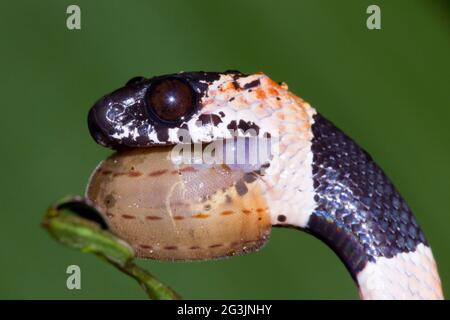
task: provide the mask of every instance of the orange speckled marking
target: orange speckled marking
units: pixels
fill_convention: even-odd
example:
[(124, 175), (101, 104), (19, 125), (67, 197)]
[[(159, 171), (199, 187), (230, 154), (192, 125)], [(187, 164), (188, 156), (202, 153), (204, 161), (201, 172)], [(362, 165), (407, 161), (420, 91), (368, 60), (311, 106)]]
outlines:
[(122, 214), (121, 217), (125, 219), (135, 219), (136, 217), (132, 215), (124, 214)]
[(284, 121), (285, 119), (285, 114), (280, 112), (276, 113), (276, 115), (280, 120)]
[(229, 215), (234, 214), (234, 211), (228, 210), (221, 212), (221, 215)]
[(235, 82), (228, 82), (220, 86), (219, 91), (223, 92), (225, 91), (232, 90), (236, 90), (234, 83)]
[(129, 177), (138, 177), (142, 175), (142, 172), (136, 171), (130, 171), (128, 174)]
[(162, 175), (166, 173), (168, 171), (165, 169), (163, 170), (159, 170), (153, 171), (149, 173), (148, 172), (148, 176), (149, 176), (153, 177)]
[(174, 216), (173, 219), (176, 220), (182, 220), (186, 217), (182, 216)]
[(121, 176), (125, 176), (126, 175), (130, 177), (138, 177), (142, 175), (142, 172), (137, 171), (121, 172), (114, 172), (111, 170), (105, 170), (101, 172), (103, 173), (101, 174), (106, 175), (111, 174), (115, 177)]
[(266, 89), (269, 94), (269, 95), (274, 96), (278, 96), (279, 94), (279, 92), (275, 89), (271, 87), (270, 87)]
[(249, 209), (244, 209), (241, 211), (245, 214), (250, 214), (252, 211)]
[(265, 99), (266, 97), (266, 95), (263, 89), (259, 88), (257, 88), (255, 89), (256, 97), (259, 99)]
[(262, 208), (258, 208), (255, 210), (259, 213), (261, 213), (265, 211), (266, 210)]
[(113, 175), (114, 177), (126, 175), (128, 173), (122, 172), (113, 172)]
[(200, 213), (192, 215), (193, 218), (207, 218), (211, 216), (208, 214), (203, 213)]
[(179, 174), (185, 172), (197, 172), (198, 170), (193, 167), (189, 166), (187, 167), (185, 167), (181, 169), (171, 171), (172, 174)]
[(159, 220), (163, 218), (159, 216), (149, 216), (151, 215), (144, 217), (148, 220)]

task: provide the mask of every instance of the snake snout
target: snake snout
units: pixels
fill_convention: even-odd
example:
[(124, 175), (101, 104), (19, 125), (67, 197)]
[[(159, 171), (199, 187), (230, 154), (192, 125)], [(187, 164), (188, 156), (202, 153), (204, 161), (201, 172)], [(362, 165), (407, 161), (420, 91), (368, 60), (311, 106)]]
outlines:
[(106, 109), (101, 100), (95, 104), (90, 110), (88, 116), (88, 125), (89, 131), (91, 135), (95, 142), (103, 146), (108, 147), (112, 147), (114, 143), (109, 137), (107, 133), (108, 128), (106, 122), (101, 120), (104, 119), (104, 115), (106, 114)]

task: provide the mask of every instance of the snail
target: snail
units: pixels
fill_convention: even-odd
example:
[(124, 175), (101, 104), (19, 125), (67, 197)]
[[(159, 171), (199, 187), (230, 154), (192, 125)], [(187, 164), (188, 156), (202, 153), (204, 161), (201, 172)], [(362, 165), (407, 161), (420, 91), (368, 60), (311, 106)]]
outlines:
[[(254, 183), (256, 176), (243, 168), (232, 168), (224, 164), (204, 165), (176, 164), (171, 159), (170, 147), (154, 147), (156, 148), (132, 149), (115, 153), (100, 164), (94, 172), (87, 187), (86, 196), (97, 208), (113, 232), (131, 245), (138, 257), (162, 260), (192, 260), (211, 259), (236, 255), (257, 250), (265, 244), (270, 234), (271, 225), (266, 203), (260, 192), (259, 184)], [(246, 193), (240, 192), (245, 187)]]

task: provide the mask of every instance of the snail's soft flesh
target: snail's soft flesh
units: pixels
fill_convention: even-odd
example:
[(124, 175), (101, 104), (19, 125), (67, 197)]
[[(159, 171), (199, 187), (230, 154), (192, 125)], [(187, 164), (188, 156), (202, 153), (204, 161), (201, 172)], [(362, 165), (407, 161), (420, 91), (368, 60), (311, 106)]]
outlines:
[(266, 204), (261, 194), (258, 183), (254, 183), (256, 178), (250, 173), (223, 165), (198, 166), (186, 164), (176, 165), (170, 158), (170, 147), (155, 147), (146, 149), (136, 149), (118, 152), (103, 161), (92, 174), (86, 193), (87, 197), (101, 213), (112, 232), (132, 245), (138, 257), (162, 260), (194, 260), (220, 258), (257, 250), (267, 241), (271, 228), (270, 219)]

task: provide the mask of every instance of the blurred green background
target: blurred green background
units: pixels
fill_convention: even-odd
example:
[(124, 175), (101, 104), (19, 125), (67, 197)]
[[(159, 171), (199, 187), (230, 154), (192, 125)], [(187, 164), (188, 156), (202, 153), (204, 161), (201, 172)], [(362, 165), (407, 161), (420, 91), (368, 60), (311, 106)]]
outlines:
[[(43, 212), (50, 203), (67, 194), (82, 194), (90, 172), (111, 152), (95, 144), (90, 138), (86, 123), (88, 108), (102, 95), (120, 86), (134, 75), (150, 76), (181, 71), (238, 69), (247, 73), (263, 71), (277, 81), (286, 81), (292, 90), (310, 102), (369, 151), (392, 179), (411, 206), (426, 233), (438, 263), (446, 295), (450, 295), (450, 145), (449, 141), (450, 99), (450, 4), (445, 1), (371, 1), (260, 1), (60, 1), (2, 1), (0, 5), (1, 125), (1, 147), (0, 298), (127, 298), (145, 299), (145, 295), (133, 281), (93, 256), (68, 249), (53, 241), (40, 226)], [(331, 250), (309, 235), (292, 230), (275, 229), (268, 245), (258, 253), (220, 261), (195, 263), (163, 263), (145, 260), (140, 263), (187, 298), (306, 298), (357, 299), (357, 291), (345, 268)], [(372, 32), (366, 28), (366, 7), (375, 2), (382, 9), (382, 30)], [(66, 7), (75, 3), (81, 7), (82, 30), (69, 32), (66, 27)], [(82, 290), (66, 290), (66, 266), (78, 264), (82, 271)]]

